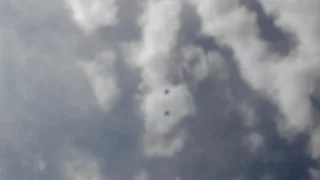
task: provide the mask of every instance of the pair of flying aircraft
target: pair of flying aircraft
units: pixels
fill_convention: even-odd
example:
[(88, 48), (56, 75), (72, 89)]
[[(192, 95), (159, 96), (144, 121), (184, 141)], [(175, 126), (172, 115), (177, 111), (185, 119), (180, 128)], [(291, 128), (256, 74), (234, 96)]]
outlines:
[[(170, 111), (168, 110), (167, 109), (164, 113), (165, 117), (166, 116), (170, 115)], [(169, 94), (170, 92), (167, 88), (164, 92), (165, 95)]]

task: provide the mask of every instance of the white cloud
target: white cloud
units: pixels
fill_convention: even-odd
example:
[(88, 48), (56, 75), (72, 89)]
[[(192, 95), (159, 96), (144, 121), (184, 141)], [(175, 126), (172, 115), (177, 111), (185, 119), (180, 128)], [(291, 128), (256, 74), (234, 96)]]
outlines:
[[(203, 32), (214, 36), (219, 42), (232, 48), (236, 62), (245, 81), (254, 89), (258, 91), (267, 97), (279, 107), (280, 112), (284, 117), (284, 121), (278, 120), (279, 128), (285, 132), (285, 136), (290, 137), (297, 133), (306, 131), (313, 125), (313, 112), (308, 97), (313, 88), (314, 78), (320, 76), (316, 69), (320, 66), (318, 65), (316, 51), (313, 51), (314, 48), (302, 47), (305, 41), (310, 40), (309, 43), (314, 43), (315, 38), (308, 38), (304, 35), (303, 36), (298, 50), (290, 56), (284, 58), (268, 51), (266, 44), (259, 36), (259, 32), (254, 14), (248, 11), (237, 1), (215, 1), (204, 0), (195, 2), (198, 12), (202, 20), (202, 28)], [(302, 18), (309, 17), (312, 19), (312, 13), (298, 15), (297, 20), (293, 19), (290, 12), (294, 9), (283, 9), (280, 13), (280, 18), (286, 15), (291, 18), (292, 22), (286, 21), (286, 25), (291, 23), (293, 25)], [(281, 1), (281, 3), (266, 0), (262, 3), (267, 4), (271, 7), (287, 7), (286, 3), (291, 6), (298, 1)], [(297, 33), (297, 35), (303, 34), (314, 34), (314, 25), (308, 23), (303, 28), (293, 27), (299, 30), (309, 29), (301, 33)], [(315, 5), (313, 1), (303, 4), (309, 4), (310, 6)], [(298, 11), (293, 17), (300, 13)], [(280, 6), (273, 6), (278, 3)]]
[(196, 85), (203, 80), (209, 76), (212, 76), (219, 80), (227, 80), (229, 72), (228, 71), (227, 64), (226, 66), (225, 60), (220, 53), (216, 51), (212, 51), (207, 54), (206, 55), (204, 51), (202, 48), (193, 46), (185, 46), (187, 47), (182, 47), (181, 50), (183, 61), (181, 67), (181, 74), (185, 74), (187, 77), (187, 81), (192, 85)]
[(134, 180), (149, 180), (149, 174), (146, 170), (143, 170), (139, 171), (139, 172), (134, 178)]
[(146, 132), (144, 142), (145, 143), (144, 152), (147, 157), (173, 157), (174, 155), (182, 150), (184, 146), (185, 137), (182, 135), (176, 135), (172, 138), (170, 140), (166, 140), (165, 138), (160, 135), (148, 134)]
[(78, 150), (73, 147), (70, 147), (63, 151), (62, 159), (63, 157), (62, 164), (62, 168), (64, 172), (64, 178), (67, 180), (101, 180), (106, 178), (102, 177), (101, 170), (101, 165), (99, 161), (95, 158), (89, 154)]
[(117, 2), (116, 0), (65, 0), (67, 4), (67, 6), (72, 12), (72, 16), (74, 20), (84, 31), (89, 32), (93, 31), (99, 28), (106, 26), (110, 26), (114, 25), (118, 22), (117, 13), (118, 9)]
[[(22, 167), (25, 169), (31, 169), (36, 175), (40, 175), (46, 172), (47, 171), (47, 167), (48, 163), (45, 159), (44, 161), (43, 157), (38, 153), (34, 152), (30, 152), (29, 156), (24, 157), (24, 159), (20, 162)], [(24, 153), (26, 153), (25, 151)]]
[(259, 120), (256, 112), (254, 106), (250, 104), (248, 100), (245, 101), (241, 103), (241, 104), (236, 107), (238, 107), (238, 111), (244, 119), (244, 123), (246, 127), (253, 127), (258, 121)]
[(263, 149), (264, 143), (264, 137), (260, 134), (256, 132), (253, 132), (244, 137), (244, 142), (245, 144), (252, 153), (257, 153), (262, 147)]
[(320, 179), (320, 170), (318, 169), (310, 169), (309, 172), (309, 174), (311, 178), (311, 180), (316, 180)]
[[(149, 1), (146, 3), (145, 12), (143, 13), (139, 22), (142, 28), (142, 39), (140, 43), (131, 44), (131, 48), (132, 55), (129, 63), (138, 67), (141, 71), (141, 76), (142, 82), (140, 86), (142, 91), (141, 98), (141, 109), (146, 131), (145, 138), (146, 145), (145, 152), (148, 156), (170, 156), (183, 148), (183, 135), (179, 135), (170, 140), (166, 139), (165, 136), (174, 130), (176, 125), (180, 123), (182, 119), (194, 114), (196, 110), (193, 103), (193, 98), (188, 87), (196, 87), (200, 81), (207, 77), (212, 75), (219, 79), (226, 80), (228, 72), (224, 60), (219, 52), (212, 52), (205, 54), (203, 50), (194, 46), (177, 47), (178, 34), (181, 27), (181, 21), (180, 16), (182, 5), (180, 1), (161, 0), (163, 1)], [(165, 89), (169, 89), (170, 93), (167, 95), (163, 94)], [(169, 116), (163, 115), (167, 111), (171, 111)], [(182, 82), (178, 84), (174, 84), (174, 82)]]
[[(172, 131), (175, 126), (184, 118), (194, 112), (192, 97), (188, 89), (185, 85), (173, 85), (172, 81), (177, 75), (174, 70), (175, 64), (173, 53), (177, 42), (177, 37), (180, 26), (180, 17), (181, 5), (179, 1), (164, 0), (160, 1), (147, 1), (145, 11), (142, 15), (140, 20), (143, 36), (140, 44), (134, 50), (134, 58), (130, 58), (136, 66), (141, 69), (142, 89), (141, 106), (142, 116), (144, 120), (145, 128), (145, 143), (144, 151), (147, 156), (171, 156), (175, 152), (180, 150), (183, 144), (183, 137), (177, 136), (170, 140), (166, 140), (165, 135)], [(164, 95), (165, 88), (169, 88), (171, 93)], [(165, 116), (165, 111), (170, 111), (171, 115)]]
[(320, 2), (316, 0), (308, 0), (303, 2), (296, 0), (277, 1), (275, 0), (262, 0), (261, 2), (263, 6), (268, 13), (277, 13), (276, 24), (280, 27), (292, 32), (296, 35), (298, 39), (300, 44), (298, 48), (299, 53), (309, 56), (309, 57), (306, 61), (313, 61), (315, 57), (319, 55), (318, 49), (319, 51), (319, 46), (314, 46), (319, 44), (319, 31), (320, 29), (318, 17), (319, 13)]
[[(22, 123), (36, 123), (41, 120), (44, 113), (48, 116), (63, 113), (60, 108), (66, 108), (63, 110), (71, 110), (65, 115), (70, 117), (90, 107), (91, 92), (88, 87), (85, 77), (81, 75), (81, 71), (77, 70), (74, 59), (67, 59), (75, 56), (69, 54), (64, 56), (60, 54), (50, 55), (41, 51), (35, 46), (28, 46), (26, 40), (22, 37), (13, 29), (3, 27), (0, 31), (1, 33), (1, 41), (0, 45), (1, 49), (0, 58), (1, 77), (0, 84), (1, 111), (2, 117), (0, 122), (3, 129), (1, 132), (1, 140), (5, 139), (17, 144), (22, 136), (17, 130), (17, 124)], [(71, 52), (74, 48), (68, 43), (70, 39), (66, 38), (67, 42), (63, 44), (67, 46)], [(28, 138), (28, 135), (23, 136)]]
[[(4, 145), (14, 154), (18, 165), (25, 163), (29, 166), (25, 173), (40, 173), (47, 170), (48, 164), (57, 162), (46, 162), (47, 158), (56, 161), (45, 156), (48, 152), (48, 148), (59, 149), (61, 144), (67, 139), (75, 139), (76, 134), (72, 128), (79, 128), (75, 132), (82, 129), (78, 127), (86, 120), (93, 121), (96, 119), (83, 118), (93, 112), (98, 110), (97, 104), (101, 103), (104, 109), (109, 109), (114, 101), (110, 100), (119, 92), (111, 88), (116, 88), (113, 83), (114, 73), (106, 72), (104, 68), (112, 68), (113, 57), (108, 53), (100, 53), (98, 59), (89, 64), (90, 59), (83, 57), (79, 57), (79, 47), (88, 39), (77, 32), (69, 20), (63, 5), (62, 1), (44, 1), (34, 0), (26, 2), (18, 0), (12, 1), (6, 12), (1, 11), (0, 43), (0, 128), (1, 153), (5, 153)], [(41, 152), (44, 156), (33, 158), (34, 151)], [(14, 172), (20, 167), (9, 166), (6, 170)], [(79, 62), (87, 70), (88, 74), (78, 67)], [(108, 92), (114, 93), (108, 97)], [(107, 92), (104, 88), (110, 88)], [(12, 157), (6, 157), (10, 161)]]
[(148, 86), (154, 88), (165, 85), (171, 84), (170, 80), (168, 77), (170, 74), (170, 65), (174, 64), (174, 62), (172, 54), (175, 47), (179, 28), (180, 28), (180, 18), (181, 4), (177, 1), (164, 0), (160, 1), (148, 1), (145, 12), (142, 16), (140, 20), (140, 25), (143, 27), (142, 31), (143, 35), (141, 44), (137, 53), (138, 58), (134, 58), (135, 63), (138, 67), (143, 68), (141, 74), (144, 83)]
[(318, 127), (314, 129), (311, 133), (310, 143), (309, 150), (313, 158), (319, 159), (320, 157), (320, 127)]
[(46, 161), (41, 159), (37, 159), (36, 162), (35, 166), (36, 170), (36, 171), (41, 172), (47, 171), (46, 170), (47, 166), (47, 162)]
[[(29, 46), (24, 37), (22, 37), (12, 29), (1, 28), (1, 50), (0, 57), (2, 60), (0, 63), (1, 72), (0, 85), (0, 95), (2, 110), (2, 117), (0, 122), (4, 128), (1, 132), (1, 139), (9, 138), (13, 142), (17, 141), (20, 137), (19, 133), (15, 130), (17, 123), (25, 122), (28, 123), (35, 123), (43, 119), (39, 117), (44, 115), (51, 116), (60, 115), (67, 119), (78, 117), (97, 107), (95, 104), (102, 103), (106, 108), (111, 106), (108, 102), (112, 103), (118, 92), (114, 86), (113, 75), (109, 76), (108, 72), (103, 72), (105, 74), (98, 74), (102, 72), (94, 71), (95, 66), (91, 64), (90, 74), (94, 81), (89, 82), (84, 73), (77, 65), (79, 57), (76, 56), (74, 44), (70, 43), (74, 37), (66, 37), (64, 42), (58, 42), (58, 52), (55, 54), (44, 52), (37, 45)], [(105, 54), (102, 54), (100, 59), (107, 58), (107, 60), (101, 60), (93, 61), (96, 63), (107, 61), (113, 62), (112, 56), (108, 57), (101, 57)], [(90, 88), (90, 83), (94, 83), (93, 92)], [(62, 51), (60, 53), (59, 49), (68, 49), (68, 52)], [(106, 91), (101, 92), (102, 88), (111, 88)], [(99, 81), (104, 83), (102, 87)], [(110, 97), (106, 94), (110, 92)], [(57, 45), (53, 42), (53, 46)], [(97, 101), (94, 97), (97, 96)], [(101, 66), (100, 69), (105, 67)]]
[[(170, 88), (170, 94), (165, 95), (162, 89), (153, 91), (149, 94), (145, 95), (144, 100), (141, 105), (141, 108), (144, 113), (146, 130), (152, 133), (164, 135), (171, 131), (173, 127), (179, 123), (179, 121), (189, 115), (195, 111), (193, 104), (193, 99), (185, 85), (181, 85)], [(164, 111), (170, 111), (170, 115), (165, 116)]]
[[(193, 104), (193, 99), (185, 85), (179, 85), (179, 86), (170, 88), (170, 95), (165, 95), (162, 89), (153, 91), (149, 94), (145, 95), (143, 100), (141, 109), (144, 114), (145, 128), (145, 152), (147, 156), (172, 156), (176, 152), (180, 151), (183, 146), (184, 138), (182, 133), (170, 140), (166, 140), (164, 136), (171, 132), (172, 132), (181, 121), (181, 120), (194, 113), (195, 113), (195, 108)], [(166, 116), (165, 115), (166, 110), (170, 112), (170, 115)]]
[(272, 174), (266, 173), (268, 174), (262, 175), (264, 176), (260, 179), (263, 180), (274, 180), (274, 178)]
[(117, 99), (120, 93), (114, 76), (114, 68), (115, 54), (111, 51), (105, 51), (98, 56), (97, 59), (89, 62), (83, 61), (85, 62), (80, 62), (79, 64), (84, 70), (92, 87), (93, 91), (94, 94), (98, 103), (98, 104), (103, 110), (108, 111), (110, 110), (111, 106)]
[[(0, 143), (8, 144), (17, 155), (18, 163), (25, 163), (38, 172), (45, 172), (49, 167), (45, 157), (33, 157), (34, 153), (30, 147), (42, 150), (38, 142), (37, 134), (53, 141), (47, 145), (59, 146), (67, 140), (73, 140), (78, 138), (68, 136), (70, 128), (63, 125), (87, 119), (92, 122), (91, 115), (82, 117), (100, 108), (107, 113), (119, 99), (120, 93), (114, 67), (115, 59), (120, 58), (108, 50), (96, 53), (93, 60), (78, 56), (83, 53), (92, 54), (96, 52), (80, 52), (78, 50), (90, 51), (90, 49), (81, 49), (88, 41), (102, 49), (103, 39), (96, 44), (90, 36), (84, 37), (70, 21), (74, 21), (77, 26), (85, 32), (93, 33), (99, 28), (116, 25), (118, 21), (118, 0), (65, 0), (55, 1), (33, 0), (26, 3), (22, 0), (14, 0), (9, 7), (0, 5), (1, 9), (0, 48), (0, 107), (1, 111), (0, 130)], [(315, 128), (312, 106), (308, 100), (308, 95), (313, 91), (315, 78), (320, 77), (319, 68), (319, 24), (317, 20), (319, 1), (311, 0), (302, 3), (297, 0), (260, 0), (268, 13), (277, 12), (276, 22), (278, 26), (297, 35), (299, 46), (287, 57), (281, 57), (268, 51), (265, 42), (259, 38), (255, 16), (239, 5), (241, 0), (189, 0), (196, 4), (198, 12), (202, 19), (203, 33), (213, 35), (217, 41), (232, 48), (242, 76), (247, 83), (278, 106), (284, 120), (277, 120), (281, 134), (286, 137), (300, 132), (311, 131), (310, 152), (315, 159), (320, 157), (319, 128)], [(134, 44), (132, 57), (127, 58), (140, 70), (142, 79), (139, 106), (144, 121), (143, 150), (146, 156), (172, 156), (183, 148), (185, 139), (184, 132), (177, 127), (186, 118), (195, 114), (196, 110), (191, 89), (208, 76), (214, 76), (222, 80), (227, 80), (229, 73), (224, 60), (218, 52), (205, 53), (202, 49), (194, 46), (181, 46), (178, 42), (181, 25), (180, 15), (184, 1), (164, 0), (151, 0), (146, 3), (145, 11), (140, 21), (142, 41)], [(98, 159), (86, 149), (83, 152), (74, 147), (66, 153), (62, 149), (60, 163), (66, 179), (72, 180), (93, 179), (97, 180), (104, 179), (101, 168), (105, 159)], [(264, 147), (264, 138), (256, 132), (245, 137), (245, 141), (253, 153)], [(245, 104), (239, 108), (245, 117), (247, 126), (252, 127), (258, 117), (253, 111), (255, 107)], [(76, 135), (94, 131), (91, 126), (87, 129), (72, 129)], [(223, 159), (222, 163), (230, 163), (225, 160), (225, 152), (213, 152), (213, 156)], [(149, 179), (147, 171), (141, 171), (135, 179)], [(63, 3), (70, 7), (70, 18), (66, 15), (67, 10), (63, 8)], [(165, 94), (164, 89), (169, 89), (171, 93)], [(227, 143), (222, 149), (234, 144)], [(165, 111), (169, 111), (171, 115), (165, 116)], [(229, 102), (235, 103), (231, 97)], [(206, 152), (203, 147), (198, 148)]]
[[(320, 38), (319, 34), (320, 30), (320, 24), (318, 18), (320, 11), (320, 6), (319, 1), (314, 0), (310, 0), (302, 2), (296, 0), (288, 1), (261, 0), (263, 6), (268, 13), (277, 13), (276, 25), (295, 34), (299, 43), (294, 52), (287, 57), (286, 62), (282, 64), (282, 69), (288, 70), (290, 67), (291, 73), (286, 76), (288, 77), (282, 79), (281, 84), (279, 99), (282, 108), (289, 117), (299, 117), (302, 119), (298, 119), (293, 123), (303, 126), (309, 126), (311, 131), (310, 147), (311, 157), (318, 158), (320, 154), (319, 137), (319, 129), (318, 125), (314, 110), (308, 99), (310, 94), (320, 85), (315, 82), (320, 78), (319, 67), (320, 69), (320, 50)], [(282, 73), (279, 68), (279, 74)]]

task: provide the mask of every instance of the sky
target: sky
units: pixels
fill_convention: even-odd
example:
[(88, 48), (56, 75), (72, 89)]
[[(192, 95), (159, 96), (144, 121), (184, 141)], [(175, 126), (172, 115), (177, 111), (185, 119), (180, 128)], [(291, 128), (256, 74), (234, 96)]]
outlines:
[(104, 0), (0, 0), (0, 180), (210, 180), (316, 180), (320, 178), (320, 70), (320, 0), (314, 0)]

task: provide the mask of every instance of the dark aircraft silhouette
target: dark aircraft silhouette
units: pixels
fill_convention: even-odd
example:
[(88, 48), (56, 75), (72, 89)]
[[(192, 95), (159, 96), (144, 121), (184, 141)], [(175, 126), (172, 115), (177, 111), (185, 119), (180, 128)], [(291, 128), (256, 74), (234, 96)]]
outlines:
[[(164, 112), (165, 117), (166, 116), (170, 115), (170, 110), (169, 112), (168, 110)], [(164, 94), (169, 94), (170, 93), (169, 89), (166, 89), (164, 92)]]
[(170, 115), (170, 111), (165, 111), (164, 114), (166, 116)]

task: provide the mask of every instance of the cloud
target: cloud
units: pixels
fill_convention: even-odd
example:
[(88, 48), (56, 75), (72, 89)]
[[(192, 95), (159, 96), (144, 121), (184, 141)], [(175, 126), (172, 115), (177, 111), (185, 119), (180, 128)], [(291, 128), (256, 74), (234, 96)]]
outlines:
[(255, 12), (250, 11), (238, 1), (204, 1), (190, 1), (195, 5), (202, 22), (202, 32), (215, 38), (221, 46), (226, 46), (232, 49), (234, 59), (240, 71), (240, 74), (243, 79), (250, 87), (272, 103), (277, 108), (281, 118), (277, 118), (276, 111), (274, 116), (280, 136), (287, 138), (291, 142), (296, 140), (299, 135), (311, 132), (311, 147), (314, 156), (317, 157), (318, 150), (316, 129), (317, 125), (313, 106), (310, 102), (309, 97), (317, 86), (316, 81), (319, 77), (318, 69), (319, 67), (318, 54), (319, 40), (318, 35), (319, 29), (318, 22), (315, 20), (318, 14), (318, 2), (314, 1), (310, 1), (302, 3), (297, 1), (279, 1), (265, 0), (261, 1), (262, 6), (269, 16), (275, 13), (275, 23), (276, 27), (295, 35), (297, 39), (297, 44), (290, 54), (284, 57), (272, 51), (268, 47), (268, 42), (261, 38)]
[[(3, 7), (7, 11), (1, 11), (0, 46), (0, 75), (0, 97), (1, 117), (0, 124), (1, 128), (0, 139), (1, 164), (5, 173), (5, 179), (18, 179), (32, 177), (42, 179), (55, 178), (63, 180), (61, 172), (56, 165), (60, 163), (59, 154), (60, 149), (66, 141), (74, 143), (91, 127), (85, 125), (99, 121), (97, 114), (101, 115), (100, 102), (104, 111), (110, 108), (116, 103), (110, 99), (118, 97), (118, 92), (115, 81), (116, 76), (110, 71), (110, 75), (104, 70), (111, 68), (116, 56), (107, 50), (97, 53), (97, 49), (87, 49), (83, 51), (95, 51), (98, 60), (93, 60), (88, 57), (80, 56), (78, 49), (88, 39), (83, 34), (79, 33), (69, 18), (67, 11), (64, 7), (62, 1), (31, 1), (27, 3), (23, 1), (11, 1), (8, 7)], [(111, 88), (105, 92), (103, 88)], [(84, 65), (80, 69), (79, 64)]]
[(248, 148), (251, 152), (256, 153), (262, 148), (263, 148), (264, 143), (264, 139), (262, 135), (261, 137), (261, 134), (257, 133), (251, 133), (244, 138), (244, 142), (248, 147)]
[[(279, 87), (280, 91), (279, 99), (280, 108), (287, 116), (289, 123), (294, 124), (305, 129), (314, 126), (314, 110), (309, 101), (309, 97), (317, 85), (316, 82), (320, 75), (317, 70), (320, 66), (318, 59), (319, 55), (319, 51), (317, 49), (319, 46), (319, 39), (318, 32), (319, 28), (316, 17), (319, 14), (318, 1), (309, 1), (301, 4), (297, 1), (293, 1), (275, 2), (266, 0), (261, 3), (268, 13), (277, 13), (276, 24), (277, 26), (295, 34), (299, 42), (298, 46), (293, 53), (289, 55), (277, 70), (280, 75), (277, 76), (284, 76), (279, 84), (286, 84), (282, 87)], [(282, 75), (285, 71), (287, 75)], [(299, 119), (294, 117), (301, 117)]]
[(110, 105), (114, 104), (117, 99), (119, 95), (119, 89), (115, 80), (114, 73), (114, 68), (115, 54), (111, 51), (107, 51), (100, 54), (98, 58), (99, 59), (89, 62), (80, 62), (79, 64), (83, 69), (88, 78), (88, 79), (91, 84), (93, 91), (94, 94), (97, 100), (98, 104), (103, 110), (107, 111), (110, 109)]
[(272, 175), (270, 174), (266, 174), (260, 179), (263, 180), (273, 180), (274, 179)]
[[(140, 85), (142, 92), (140, 96), (142, 116), (144, 120), (146, 134), (144, 135), (146, 140), (146, 152), (147, 156), (173, 156), (174, 152), (179, 152), (183, 146), (183, 135), (179, 134), (170, 141), (165, 136), (175, 131), (175, 126), (179, 125), (183, 119), (195, 114), (196, 107), (194, 107), (191, 89), (197, 87), (200, 82), (209, 76), (213, 75), (222, 80), (227, 78), (226, 65), (223, 58), (219, 52), (211, 52), (207, 54), (202, 49), (195, 46), (189, 45), (180, 46), (178, 42), (181, 25), (181, 11), (184, 5), (178, 1), (169, 1), (165, 0), (157, 2), (151, 1), (146, 2), (145, 12), (141, 15), (140, 24), (142, 31), (142, 36), (141, 41), (130, 45), (132, 54), (129, 63), (140, 69), (142, 83)], [(163, 94), (167, 88), (171, 92), (167, 95)], [(164, 116), (166, 111), (170, 112), (170, 116)]]
[(227, 81), (229, 73), (227, 65), (224, 58), (219, 51), (212, 51), (205, 53), (203, 49), (199, 47), (193, 46), (185, 46), (181, 48), (181, 54), (183, 60), (181, 64), (182, 67), (181, 77), (186, 81), (192, 86), (198, 86), (200, 82), (201, 82), (208, 77), (214, 77), (218, 80), (223, 81)]
[(311, 176), (311, 180), (315, 180), (320, 178), (320, 174), (319, 170), (315, 169), (310, 169), (309, 172)]
[[(148, 156), (171, 156), (182, 149), (184, 139), (181, 134), (174, 138), (170, 141), (165, 139), (165, 136), (174, 130), (179, 125), (180, 121), (195, 112), (195, 108), (193, 104), (193, 99), (185, 85), (180, 85), (175, 87), (170, 88), (170, 94), (165, 96), (161, 89), (157, 91), (155, 90), (149, 94), (145, 95), (145, 99), (142, 103), (142, 112), (144, 112), (145, 127), (146, 135), (145, 133), (146, 149), (145, 151)], [(167, 111), (170, 111), (170, 115), (166, 116), (163, 114)]]
[(134, 180), (148, 180), (149, 179), (148, 174), (149, 173), (145, 170), (142, 170), (135, 176)]
[[(148, 1), (145, 12), (141, 17), (140, 22), (142, 28), (143, 35), (139, 50), (137, 53), (137, 58), (133, 60), (138, 67), (150, 67), (143, 70), (141, 77), (145, 83), (149, 86), (154, 88), (160, 85), (171, 84), (167, 81), (171, 79), (168, 78), (170, 71), (170, 66), (168, 65), (173, 65), (174, 61), (172, 59), (172, 51), (176, 44), (178, 32), (180, 25), (179, 17), (181, 9), (181, 5), (179, 1), (161, 1), (157, 2), (153, 1)], [(168, 27), (169, 21), (172, 25)]]
[[(143, 33), (141, 43), (139, 43), (139, 48), (134, 50), (136, 56), (132, 59), (137, 67), (141, 69), (141, 74), (143, 93), (141, 97), (142, 109), (142, 116), (145, 122), (145, 126), (146, 132), (145, 137), (152, 140), (146, 140), (146, 155), (167, 156), (181, 148), (182, 139), (178, 138), (168, 143), (164, 143), (165, 140), (163, 136), (171, 131), (173, 127), (179, 123), (182, 119), (191, 114), (193, 109), (192, 102), (192, 98), (188, 89), (185, 85), (173, 85), (172, 82), (174, 76), (172, 66), (174, 66), (173, 53), (176, 44), (178, 32), (180, 25), (180, 17), (181, 5), (179, 1), (172, 1), (166, 0), (162, 1), (147, 1), (145, 12), (141, 15), (140, 23)], [(162, 94), (167, 87), (171, 92), (167, 98)], [(165, 106), (172, 114), (167, 117), (164, 116)], [(156, 144), (151, 146), (151, 142)]]
[(255, 109), (252, 104), (249, 103), (251, 102), (245, 101), (242, 104), (238, 105), (238, 111), (244, 119), (244, 123), (246, 127), (254, 127), (254, 125), (256, 125), (259, 119), (259, 118)]
[(317, 19), (319, 2), (315, 0), (303, 2), (292, 0), (277, 1), (273, 0), (250, 1), (200, 0), (156, 0), (141, 1), (113, 0), (103, 1), (67, 0), (55, 1), (33, 0), (28, 2), (18, 0), (9, 2), (0, 2), (1, 13), (0, 44), (0, 177), (4, 179), (103, 179), (189, 179), (233, 179), (237, 177), (244, 179), (271, 179), (297, 178), (316, 179), (318, 174), (319, 144), (318, 111), (309, 97), (316, 90), (319, 77), (319, 24)]
[(67, 148), (67, 149), (63, 156), (64, 158), (61, 165), (62, 169), (64, 172), (64, 178), (67, 180), (84, 180), (89, 179), (96, 180), (109, 179), (106, 177), (102, 177), (100, 166), (101, 166), (98, 161), (98, 160), (91, 156), (91, 155), (73, 148)]
[[(287, 135), (293, 133), (306, 132), (312, 125), (313, 118), (311, 106), (308, 97), (313, 88), (313, 80), (318, 76), (315, 70), (319, 63), (311, 58), (307, 63), (299, 54), (293, 53), (287, 57), (283, 58), (269, 51), (266, 44), (258, 35), (258, 29), (255, 16), (237, 2), (230, 3), (217, 1), (199, 1), (197, 5), (199, 14), (202, 18), (203, 26), (203, 32), (211, 35), (218, 39), (218, 41), (232, 48), (234, 53), (234, 57), (237, 62), (242, 76), (252, 88), (258, 91), (269, 98), (278, 106), (285, 119), (283, 130), (287, 131)], [(213, 14), (212, 11), (214, 8), (218, 9)], [(265, 1), (268, 3), (273, 4), (269, 1)], [(276, 22), (280, 21), (277, 18)], [(305, 34), (311, 34), (307, 32)], [(312, 52), (310, 55), (313, 56)]]
[(85, 0), (65, 0), (66, 2), (67, 8), (71, 10), (72, 16), (76, 24), (86, 32), (94, 31), (95, 30), (102, 27), (115, 25), (118, 21), (117, 14), (118, 9), (116, 0), (106, 0), (108, 1), (98, 0), (89, 1)]

